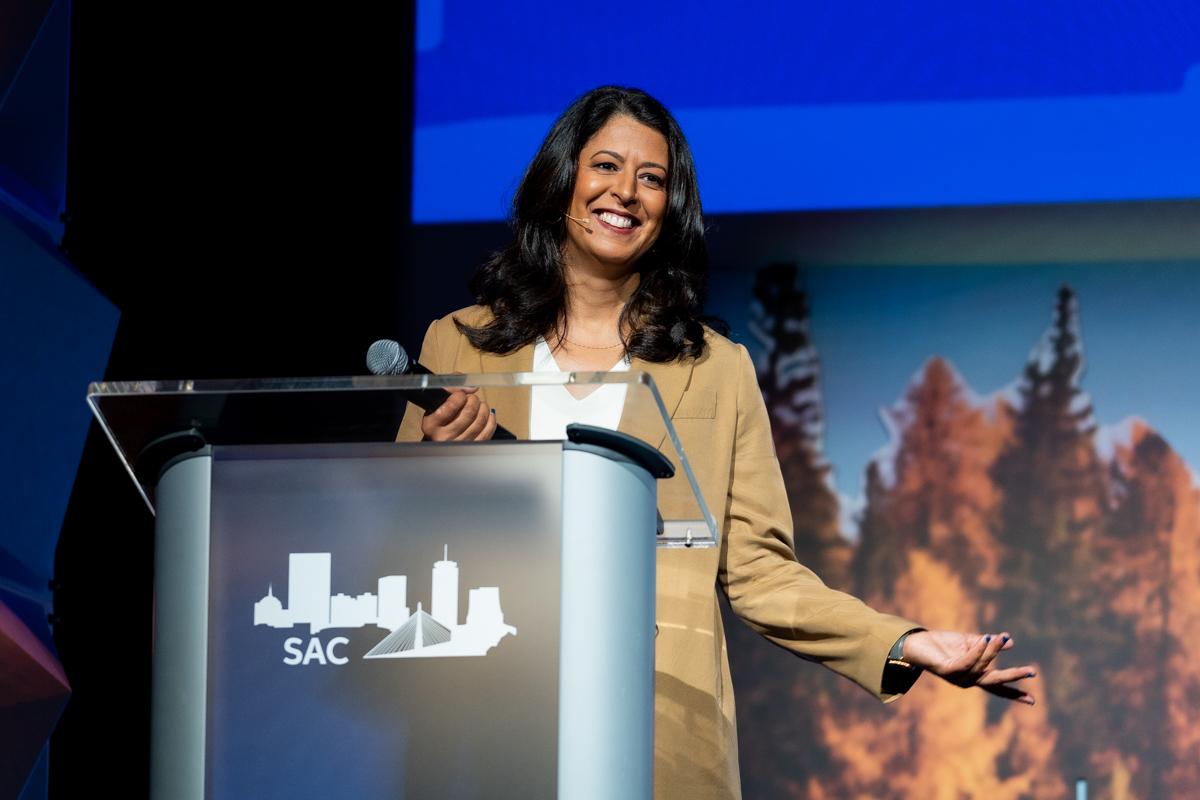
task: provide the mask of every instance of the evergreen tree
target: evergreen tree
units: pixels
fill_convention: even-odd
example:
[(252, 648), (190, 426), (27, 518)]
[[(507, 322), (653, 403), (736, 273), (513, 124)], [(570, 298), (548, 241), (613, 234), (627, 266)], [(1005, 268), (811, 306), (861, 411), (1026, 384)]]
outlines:
[(1017, 633), (1023, 658), (1042, 662), (1045, 691), (1055, 726), (1062, 732), (1059, 748), (1064, 774), (1091, 775), (1092, 756), (1107, 746), (1107, 740), (1117, 736), (1100, 675), (1091, 665), (1103, 663), (1104, 653), (1123, 646), (1122, 632), (1111, 625), (1098, 580), (1103, 519), (1108, 507), (1105, 472), (1094, 446), (1095, 429), (1090, 401), (1079, 386), (1084, 366), (1075, 295), (1067, 285), (1059, 290), (1052, 327), (1027, 363), (1012, 413), (1012, 437), (992, 470), (1002, 494), (1003, 588), (995, 594), (1000, 623)]

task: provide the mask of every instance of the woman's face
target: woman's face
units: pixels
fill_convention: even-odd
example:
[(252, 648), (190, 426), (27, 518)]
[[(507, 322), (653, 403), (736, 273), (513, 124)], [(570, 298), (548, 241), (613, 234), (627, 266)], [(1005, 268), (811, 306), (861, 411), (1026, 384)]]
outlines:
[(631, 266), (652, 247), (660, 233), (667, 207), (668, 143), (662, 134), (626, 116), (614, 116), (582, 147), (568, 215), (587, 222), (590, 232), (577, 222), (567, 220), (566, 255), (569, 263), (594, 262), (608, 266)]

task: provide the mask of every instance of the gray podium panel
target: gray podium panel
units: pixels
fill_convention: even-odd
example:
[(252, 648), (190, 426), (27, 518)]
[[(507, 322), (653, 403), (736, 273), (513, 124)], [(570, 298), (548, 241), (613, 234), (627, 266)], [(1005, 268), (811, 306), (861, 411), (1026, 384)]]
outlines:
[(474, 798), (555, 796), (557, 774), (559, 619), (562, 444), (487, 445), (244, 447), (217, 449), (213, 463), (208, 649), (206, 797), (216, 800), (251, 797)]

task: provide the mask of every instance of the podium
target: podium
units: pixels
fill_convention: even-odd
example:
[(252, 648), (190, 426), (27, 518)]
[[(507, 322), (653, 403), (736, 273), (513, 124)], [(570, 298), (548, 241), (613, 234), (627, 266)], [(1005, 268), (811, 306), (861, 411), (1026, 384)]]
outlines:
[[(152, 798), (618, 798), (652, 797), (656, 547), (714, 547), (718, 532), (652, 379), (643, 373), (520, 373), (230, 381), (111, 382), (91, 384), (89, 404), (156, 518), (151, 787)], [(537, 392), (617, 392), (624, 409), (614, 430), (574, 424), (563, 440), (462, 443), (394, 442), (400, 420), (414, 397), (472, 385), (491, 406), (526, 410)]]

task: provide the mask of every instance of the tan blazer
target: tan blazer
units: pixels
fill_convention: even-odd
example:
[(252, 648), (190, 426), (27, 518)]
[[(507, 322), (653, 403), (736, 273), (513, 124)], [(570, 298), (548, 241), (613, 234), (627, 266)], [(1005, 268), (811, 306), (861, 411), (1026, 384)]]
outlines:
[[(790, 509), (753, 364), (745, 348), (709, 331), (707, 354), (698, 360), (659, 364), (633, 359), (631, 370), (649, 372), (660, 391), (710, 508), (722, 526), (722, 547), (703, 550), (659, 550), (657, 562), (655, 746), (655, 797), (660, 800), (740, 797), (734, 701), (716, 588), (726, 591), (733, 610), (764, 637), (847, 677), (884, 701), (893, 699), (881, 693), (882, 673), (890, 646), (916, 623), (873, 611), (857, 599), (826, 587), (815, 574), (797, 562), (793, 553)], [(533, 345), (502, 356), (478, 351), (456, 330), (453, 317), (475, 326), (492, 318), (487, 308), (470, 307), (433, 322), (426, 335), (419, 361), (434, 372), (523, 372), (532, 370)], [(498, 421), (520, 438), (528, 436), (529, 404), (498, 393), (484, 400), (496, 409)], [(684, 512), (671, 513), (685, 479), (680, 475), (660, 484), (660, 506), (666, 519)], [(420, 440), (420, 410), (410, 405), (397, 439)]]

